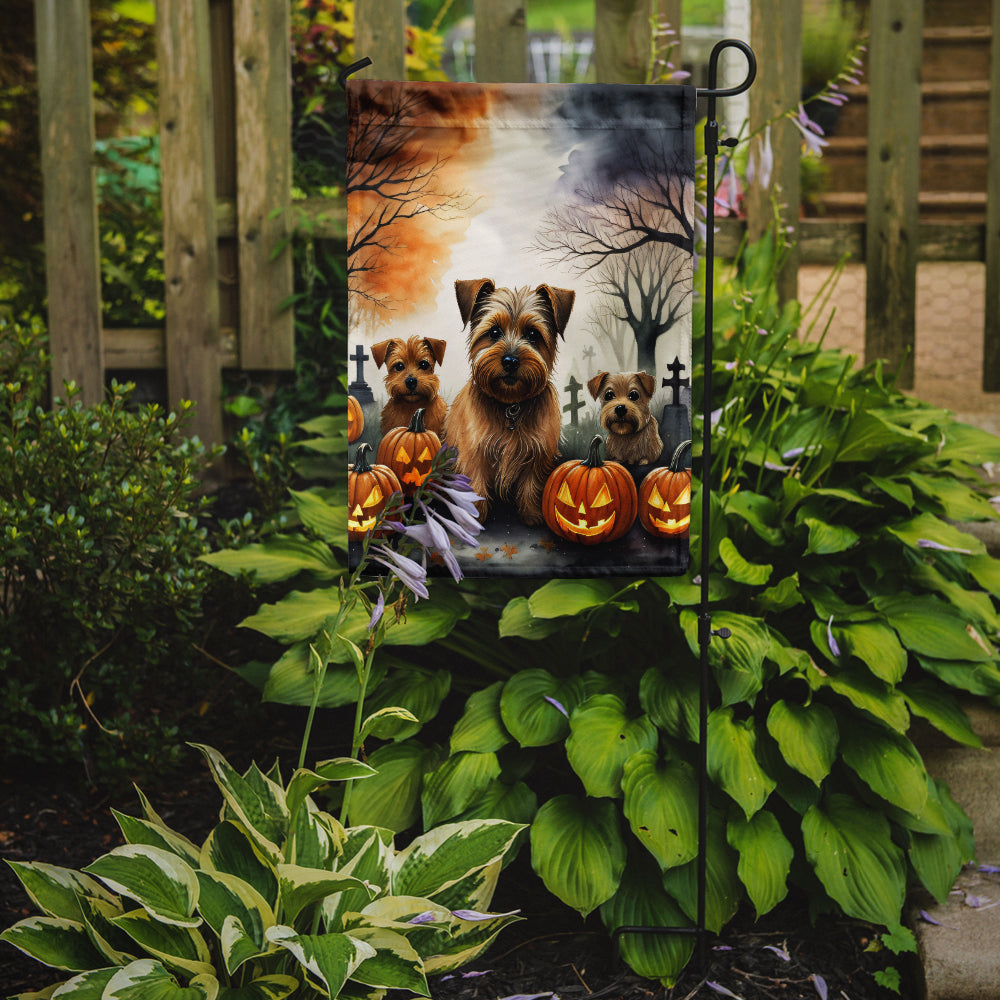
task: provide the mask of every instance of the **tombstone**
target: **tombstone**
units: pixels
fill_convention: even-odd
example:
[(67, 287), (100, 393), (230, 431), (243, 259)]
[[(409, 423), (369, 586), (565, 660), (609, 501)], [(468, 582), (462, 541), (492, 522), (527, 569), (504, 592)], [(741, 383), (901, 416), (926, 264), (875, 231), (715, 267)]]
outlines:
[(690, 378), (682, 378), (681, 373), (687, 367), (676, 357), (667, 367), (671, 374), (669, 378), (663, 378), (661, 385), (672, 390), (670, 401), (664, 406), (659, 425), (659, 432), (664, 444), (661, 461), (669, 462), (678, 446), (692, 437), (690, 414)]
[(366, 382), (364, 378), (364, 362), (369, 360), (370, 356), (364, 352), (362, 345), (358, 345), (354, 354), (349, 355), (349, 360), (356, 362), (357, 370), (355, 381), (349, 382), (348, 391), (362, 405), (371, 404), (375, 402), (372, 389)]

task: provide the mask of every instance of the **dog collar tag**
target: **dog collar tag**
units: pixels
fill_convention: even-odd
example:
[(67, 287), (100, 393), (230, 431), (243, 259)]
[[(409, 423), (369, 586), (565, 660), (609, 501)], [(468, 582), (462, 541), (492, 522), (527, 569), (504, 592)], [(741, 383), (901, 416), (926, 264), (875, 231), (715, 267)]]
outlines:
[(521, 407), (519, 403), (512, 403), (506, 407), (505, 414), (508, 422), (506, 430), (510, 431), (515, 430), (515, 424), (521, 412)]

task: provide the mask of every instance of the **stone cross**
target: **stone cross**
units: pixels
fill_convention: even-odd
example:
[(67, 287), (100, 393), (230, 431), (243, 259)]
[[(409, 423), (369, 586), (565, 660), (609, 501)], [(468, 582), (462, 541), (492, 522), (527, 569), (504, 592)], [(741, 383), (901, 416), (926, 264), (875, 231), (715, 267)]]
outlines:
[(358, 344), (353, 354), (349, 355), (349, 360), (357, 363), (357, 375), (356, 380), (350, 383), (348, 389), (349, 394), (355, 397), (359, 403), (366, 404), (374, 402), (373, 392), (364, 379), (364, 362), (369, 360), (370, 356), (364, 352), (363, 345)]
[(662, 379), (662, 386), (667, 387), (672, 389), (672, 405), (676, 406), (680, 404), (679, 393), (681, 387), (690, 387), (690, 378), (680, 378), (680, 373), (687, 368), (675, 355), (675, 360), (666, 366), (671, 373), (671, 377)]

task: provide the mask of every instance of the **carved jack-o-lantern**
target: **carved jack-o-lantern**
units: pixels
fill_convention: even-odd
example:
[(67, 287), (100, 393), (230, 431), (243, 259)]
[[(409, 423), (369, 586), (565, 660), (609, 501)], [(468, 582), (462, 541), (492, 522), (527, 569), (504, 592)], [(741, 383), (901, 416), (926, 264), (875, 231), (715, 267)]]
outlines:
[(364, 443), (358, 447), (354, 465), (349, 467), (348, 476), (348, 534), (350, 538), (359, 539), (374, 528), (378, 516), (385, 507), (392, 494), (401, 491), (401, 486), (395, 473), (385, 465), (380, 464), (370, 465), (368, 457), (371, 445)]
[(379, 444), (376, 461), (389, 467), (398, 476), (404, 493), (410, 495), (422, 484), (431, 470), (433, 459), (441, 447), (441, 441), (436, 433), (425, 428), (423, 419), (424, 409), (416, 409), (407, 427), (396, 427), (388, 431)]
[(364, 429), (364, 419), (362, 407), (355, 397), (348, 395), (348, 437), (349, 443), (352, 443), (360, 437)]
[(636, 519), (637, 491), (631, 475), (622, 464), (612, 461), (603, 462), (600, 457), (601, 436), (597, 434), (591, 442), (587, 457), (583, 462), (572, 461), (564, 462), (553, 471), (547, 481), (542, 497), (542, 514), (549, 529), (562, 538), (586, 545), (592, 545), (615, 540), (626, 534)]
[(638, 514), (640, 522), (648, 532), (659, 537), (672, 538), (687, 536), (690, 528), (691, 484), (691, 468), (681, 469), (677, 468), (679, 456), (687, 449), (683, 444), (676, 451), (670, 465), (652, 470), (643, 480), (638, 493)]

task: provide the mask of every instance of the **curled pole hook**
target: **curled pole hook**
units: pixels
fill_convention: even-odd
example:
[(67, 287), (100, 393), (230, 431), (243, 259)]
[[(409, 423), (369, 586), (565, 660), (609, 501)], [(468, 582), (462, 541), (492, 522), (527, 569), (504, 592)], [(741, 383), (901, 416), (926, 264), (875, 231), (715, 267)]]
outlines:
[[(696, 91), (697, 97), (706, 97), (711, 100), (720, 97), (735, 96), (744, 92), (749, 89), (756, 77), (757, 69), (756, 57), (750, 45), (740, 39), (723, 39), (716, 43), (710, 54), (708, 70), (709, 88), (700, 88)], [(721, 53), (727, 48), (736, 48), (743, 52), (747, 60), (748, 66), (747, 76), (738, 86), (727, 88), (717, 88), (718, 64)]]
[(337, 82), (341, 89), (345, 91), (347, 80), (350, 76), (372, 64), (372, 60), (367, 56), (342, 68), (337, 75)]

